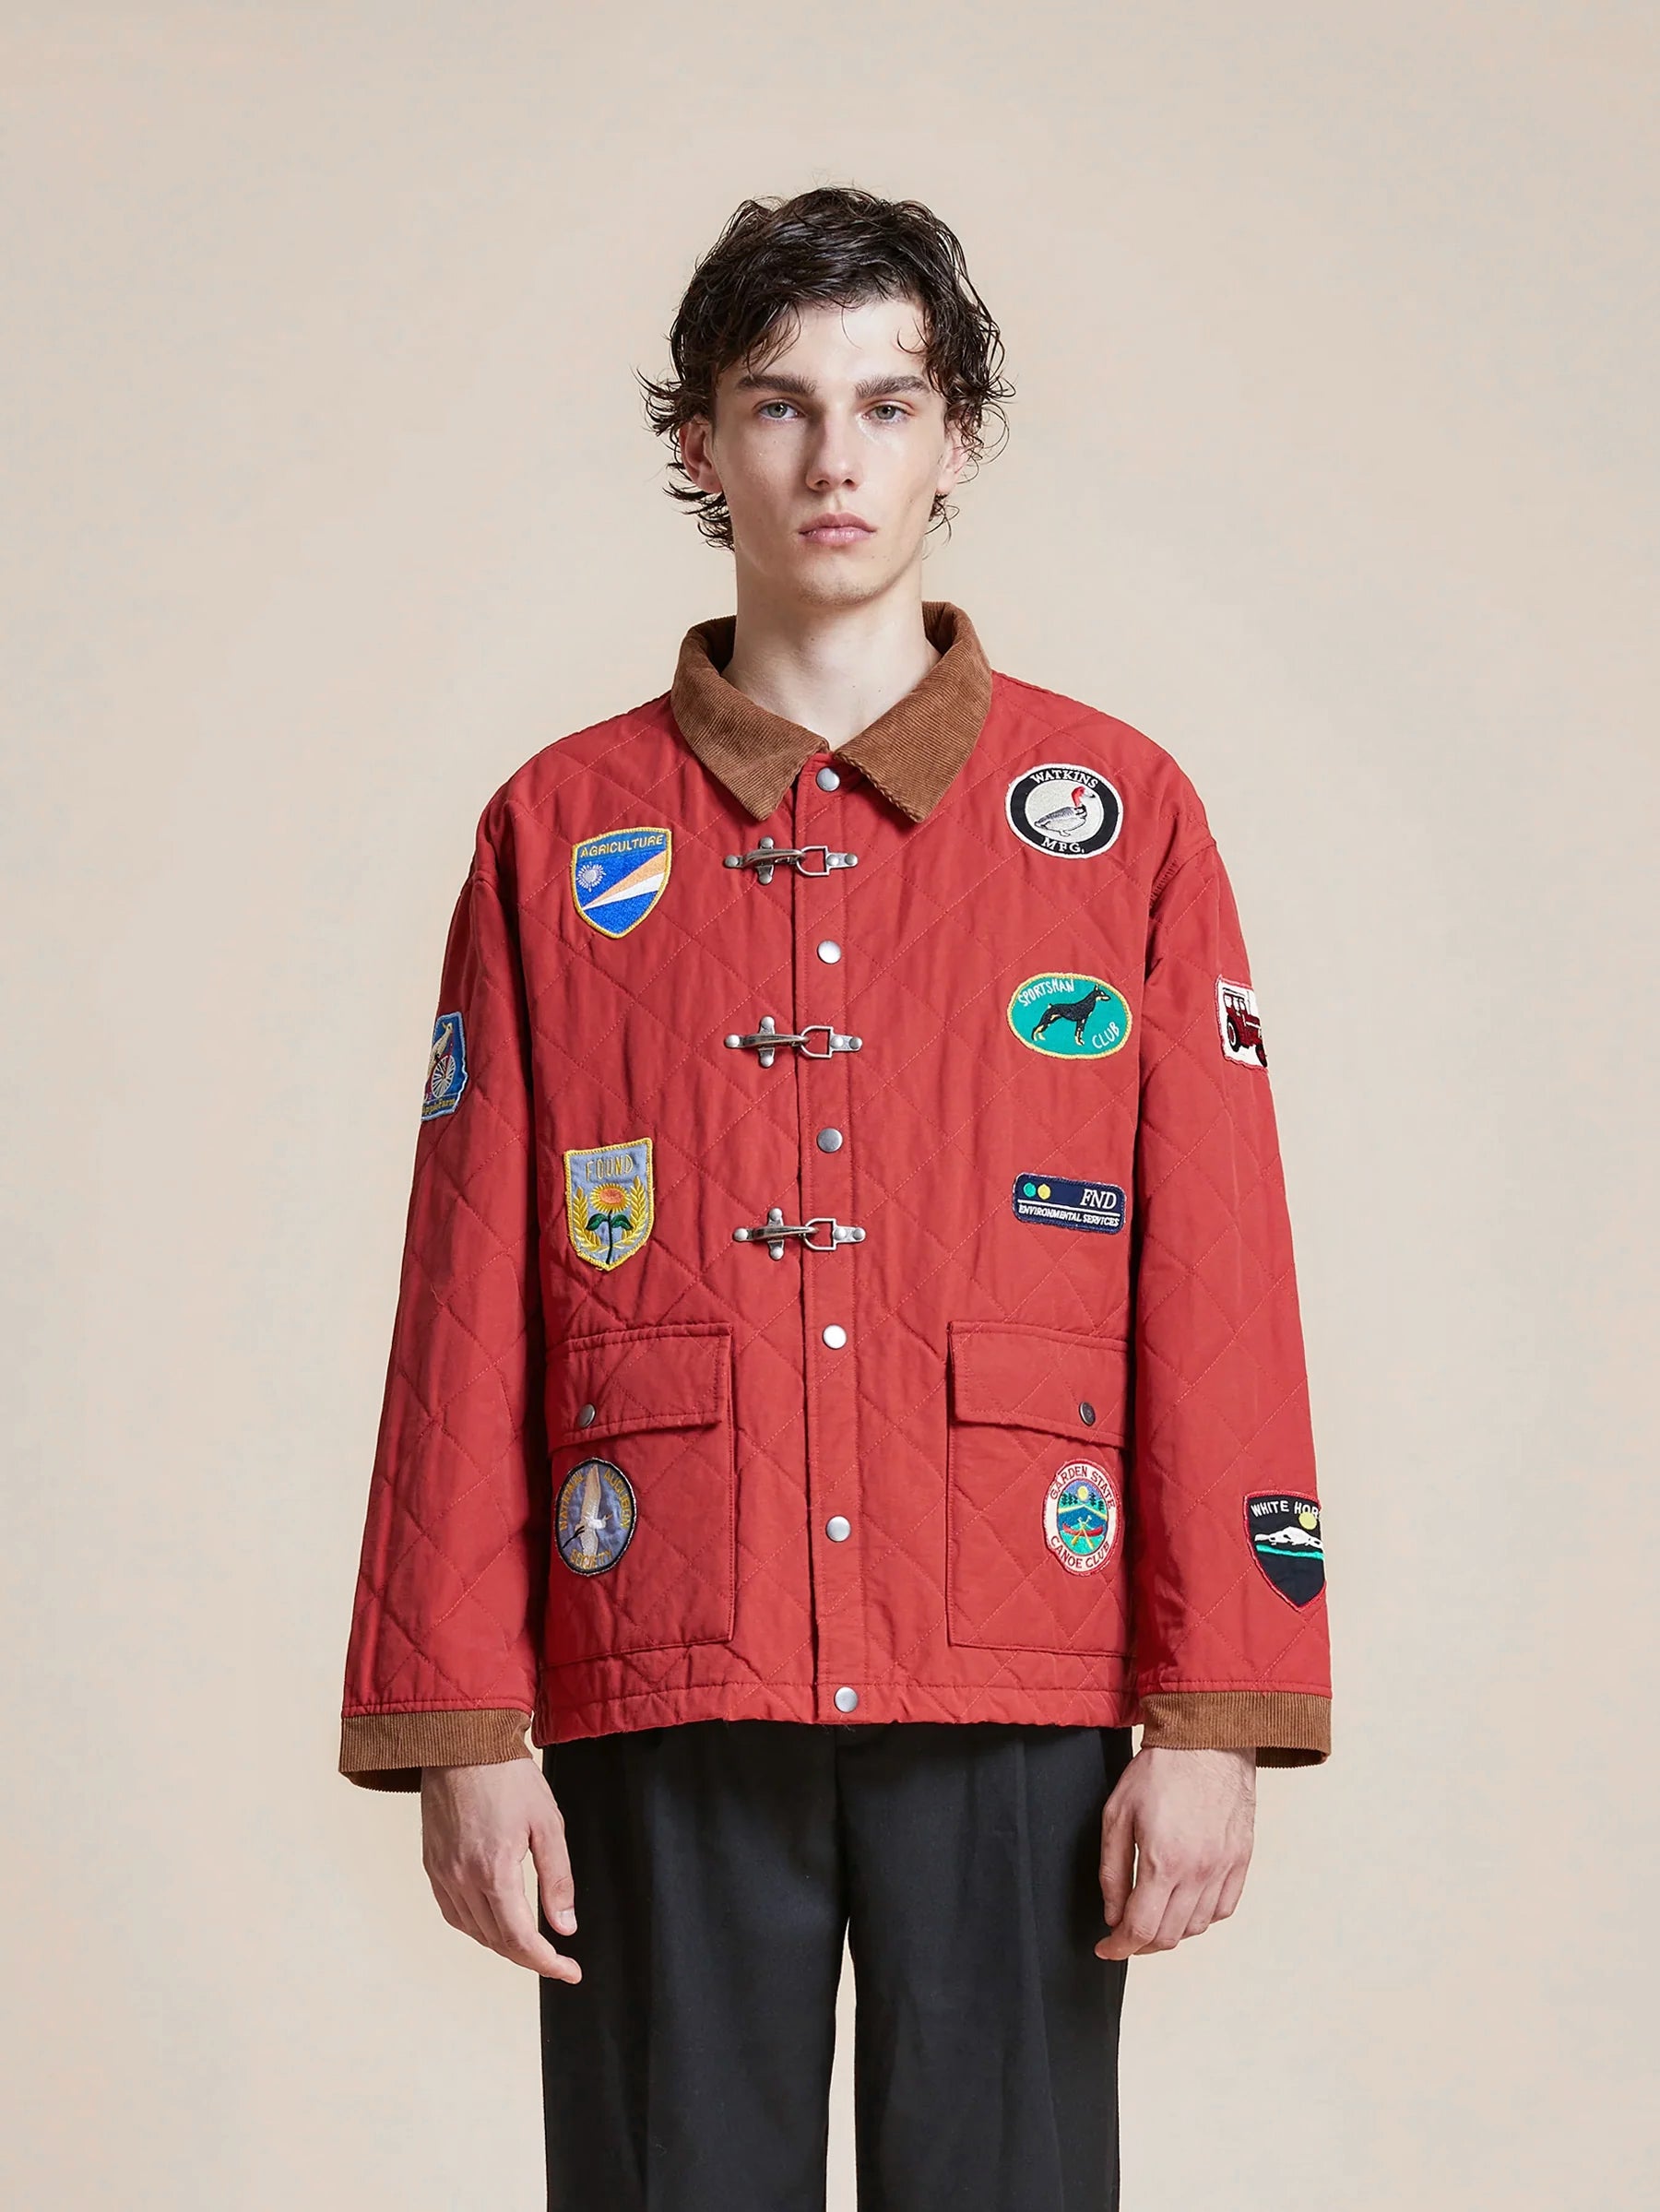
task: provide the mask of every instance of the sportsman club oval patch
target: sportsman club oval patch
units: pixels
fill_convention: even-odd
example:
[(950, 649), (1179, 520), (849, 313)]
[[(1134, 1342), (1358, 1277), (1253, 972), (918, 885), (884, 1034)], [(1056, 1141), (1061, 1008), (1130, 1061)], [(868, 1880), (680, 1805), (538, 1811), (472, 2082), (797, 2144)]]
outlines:
[(595, 929), (611, 938), (620, 938), (638, 926), (659, 902), (668, 881), (672, 859), (671, 833), (668, 827), (635, 827), (611, 831), (582, 839), (572, 848), (571, 884), (575, 911)]
[(613, 1269), (640, 1250), (651, 1234), (655, 1217), (652, 1140), (648, 1137), (615, 1145), (567, 1151), (563, 1153), (567, 1225), (572, 1246), (580, 1258), (601, 1270)]
[(555, 1541), (561, 1558), (572, 1571), (584, 1576), (599, 1575), (613, 1568), (632, 1540), (637, 1516), (635, 1494), (628, 1477), (616, 1463), (602, 1458), (587, 1458), (568, 1472), (557, 1494), (554, 1520)]
[(1308, 1605), (1325, 1585), (1320, 1504), (1309, 1496), (1255, 1493), (1244, 1500), (1246, 1532), (1258, 1566), (1276, 1591), (1297, 1606)]
[(1105, 851), (1117, 840), (1123, 820), (1122, 801), (1115, 787), (1097, 771), (1073, 763), (1044, 763), (1013, 779), (1005, 794), (1005, 815), (1014, 834), (1039, 851), (1064, 857), (1089, 858)]
[(1047, 971), (1026, 977), (1011, 995), (1006, 1016), (1016, 1035), (1031, 1048), (1057, 1058), (1098, 1059), (1118, 1051), (1127, 1040), (1132, 1025), (1131, 1009), (1122, 994), (1103, 978), (1080, 973)]
[(459, 1011), (440, 1014), (435, 1022), (420, 1117), (424, 1121), (454, 1113), (468, 1079), (462, 1015)]
[(1050, 1483), (1042, 1507), (1046, 1543), (1066, 1569), (1075, 1573), (1091, 1572), (1106, 1565), (1114, 1554), (1120, 1525), (1120, 1507), (1109, 1477), (1098, 1463), (1075, 1460), (1061, 1466)]

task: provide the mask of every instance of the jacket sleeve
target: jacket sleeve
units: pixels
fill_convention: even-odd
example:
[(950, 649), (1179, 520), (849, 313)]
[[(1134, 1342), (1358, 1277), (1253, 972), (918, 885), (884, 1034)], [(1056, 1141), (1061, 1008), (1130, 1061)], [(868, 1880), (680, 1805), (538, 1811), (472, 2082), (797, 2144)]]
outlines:
[(1314, 1765), (1329, 1757), (1331, 1685), (1324, 1572), (1305, 1360), (1286, 1193), (1266, 1059), (1234, 896), (1215, 841), (1205, 830), (1197, 846), (1173, 860), (1155, 888), (1141, 1023), (1130, 1532), (1135, 1679), (1145, 1747), (1251, 1747), (1263, 1765)]
[(533, 1755), (523, 1734), (534, 1712), (548, 1534), (541, 1394), (545, 1351), (540, 1300), (529, 1029), (512, 901), (501, 883), (486, 815), (449, 929), (407, 1218), (400, 1282), (368, 1499), (345, 1672), (338, 1770), (362, 1787), (414, 1791), (423, 1765), (488, 1763)]

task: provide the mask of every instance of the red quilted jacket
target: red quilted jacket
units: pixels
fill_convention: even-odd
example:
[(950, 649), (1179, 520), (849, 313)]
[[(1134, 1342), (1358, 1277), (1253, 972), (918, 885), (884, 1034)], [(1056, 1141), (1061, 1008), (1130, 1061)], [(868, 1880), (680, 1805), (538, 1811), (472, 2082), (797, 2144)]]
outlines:
[(840, 748), (766, 711), (724, 680), (733, 617), (688, 631), (670, 692), (540, 751), (486, 806), (445, 953), (345, 1676), (340, 1770), (365, 1786), (415, 1788), (421, 1766), (527, 1757), (535, 1744), (705, 1718), (1142, 1724), (1145, 1745), (1255, 1745), (1263, 1763), (1311, 1764), (1329, 1755), (1330, 1677), (1323, 1561), (1298, 1305), (1263, 1030), (1230, 885), (1195, 788), (1164, 749), (1109, 714), (991, 670), (962, 609), (923, 603), (938, 660), (912, 693)]

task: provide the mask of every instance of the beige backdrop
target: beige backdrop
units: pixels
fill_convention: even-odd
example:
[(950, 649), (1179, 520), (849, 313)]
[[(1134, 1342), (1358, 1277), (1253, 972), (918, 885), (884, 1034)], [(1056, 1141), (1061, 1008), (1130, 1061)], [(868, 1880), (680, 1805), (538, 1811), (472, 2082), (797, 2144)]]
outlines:
[[(327, 0), (255, 6), (9, 4), (0, 9), (5, 179), (6, 1249), (7, 2011), (0, 2195), (21, 2212), (290, 2212), (293, 2206), (525, 2212), (543, 2202), (535, 1983), (445, 1924), (421, 1872), (415, 1802), (358, 1792), (334, 1773), (339, 1683), (442, 940), (484, 799), (546, 741), (665, 689), (684, 626), (731, 606), (730, 567), (668, 502), (630, 370), (659, 373), (678, 292), (738, 199), (838, 180), (930, 202), (957, 229), (1010, 349), (1013, 442), (969, 489), (926, 586), (969, 609), (997, 667), (1121, 714), (1176, 752), (1204, 793), (1236, 884), (1273, 1041), (1327, 1509), (1336, 1698), (1331, 1764), (1262, 1777), (1256, 1863), (1234, 1919), (1129, 1973), (1122, 2067), (1125, 2212), (1631, 2206), (1643, 2194), (1652, 2098), (1655, 1241), (1655, 135), (1660, 30), (1649, 6), (1452, 1), (690, 8)], [(847, 2064), (838, 2066), (831, 2206), (852, 2206)]]

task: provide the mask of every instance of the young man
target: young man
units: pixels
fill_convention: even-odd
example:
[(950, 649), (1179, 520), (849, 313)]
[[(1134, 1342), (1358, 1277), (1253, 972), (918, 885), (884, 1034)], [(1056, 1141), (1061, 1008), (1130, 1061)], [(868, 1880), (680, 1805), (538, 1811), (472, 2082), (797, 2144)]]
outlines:
[(992, 670), (965, 610), (921, 596), (924, 541), (1002, 396), (996, 336), (949, 231), (926, 208), (833, 187), (741, 208), (696, 273), (671, 334), (677, 381), (650, 391), (702, 531), (735, 556), (737, 614), (693, 625), (665, 692), (539, 751), (485, 808), (445, 958), (346, 1678), (340, 1768), (362, 1785), (421, 1791), (425, 1867), (448, 1921), (540, 1976), (550, 2206), (579, 2212), (804, 2212), (823, 2206), (835, 1997), (845, 1935), (856, 1979), (855, 2102), (862, 2212), (1099, 2212), (1119, 2203), (1116, 2050), (1127, 1959), (1197, 1934), (1236, 1908), (1251, 1851), (1256, 1766), (1318, 1763), (1329, 1754), (1329, 1647), (1302, 1340), (1263, 1025), (1230, 887), (1196, 791), (1167, 751), (1109, 714)]

